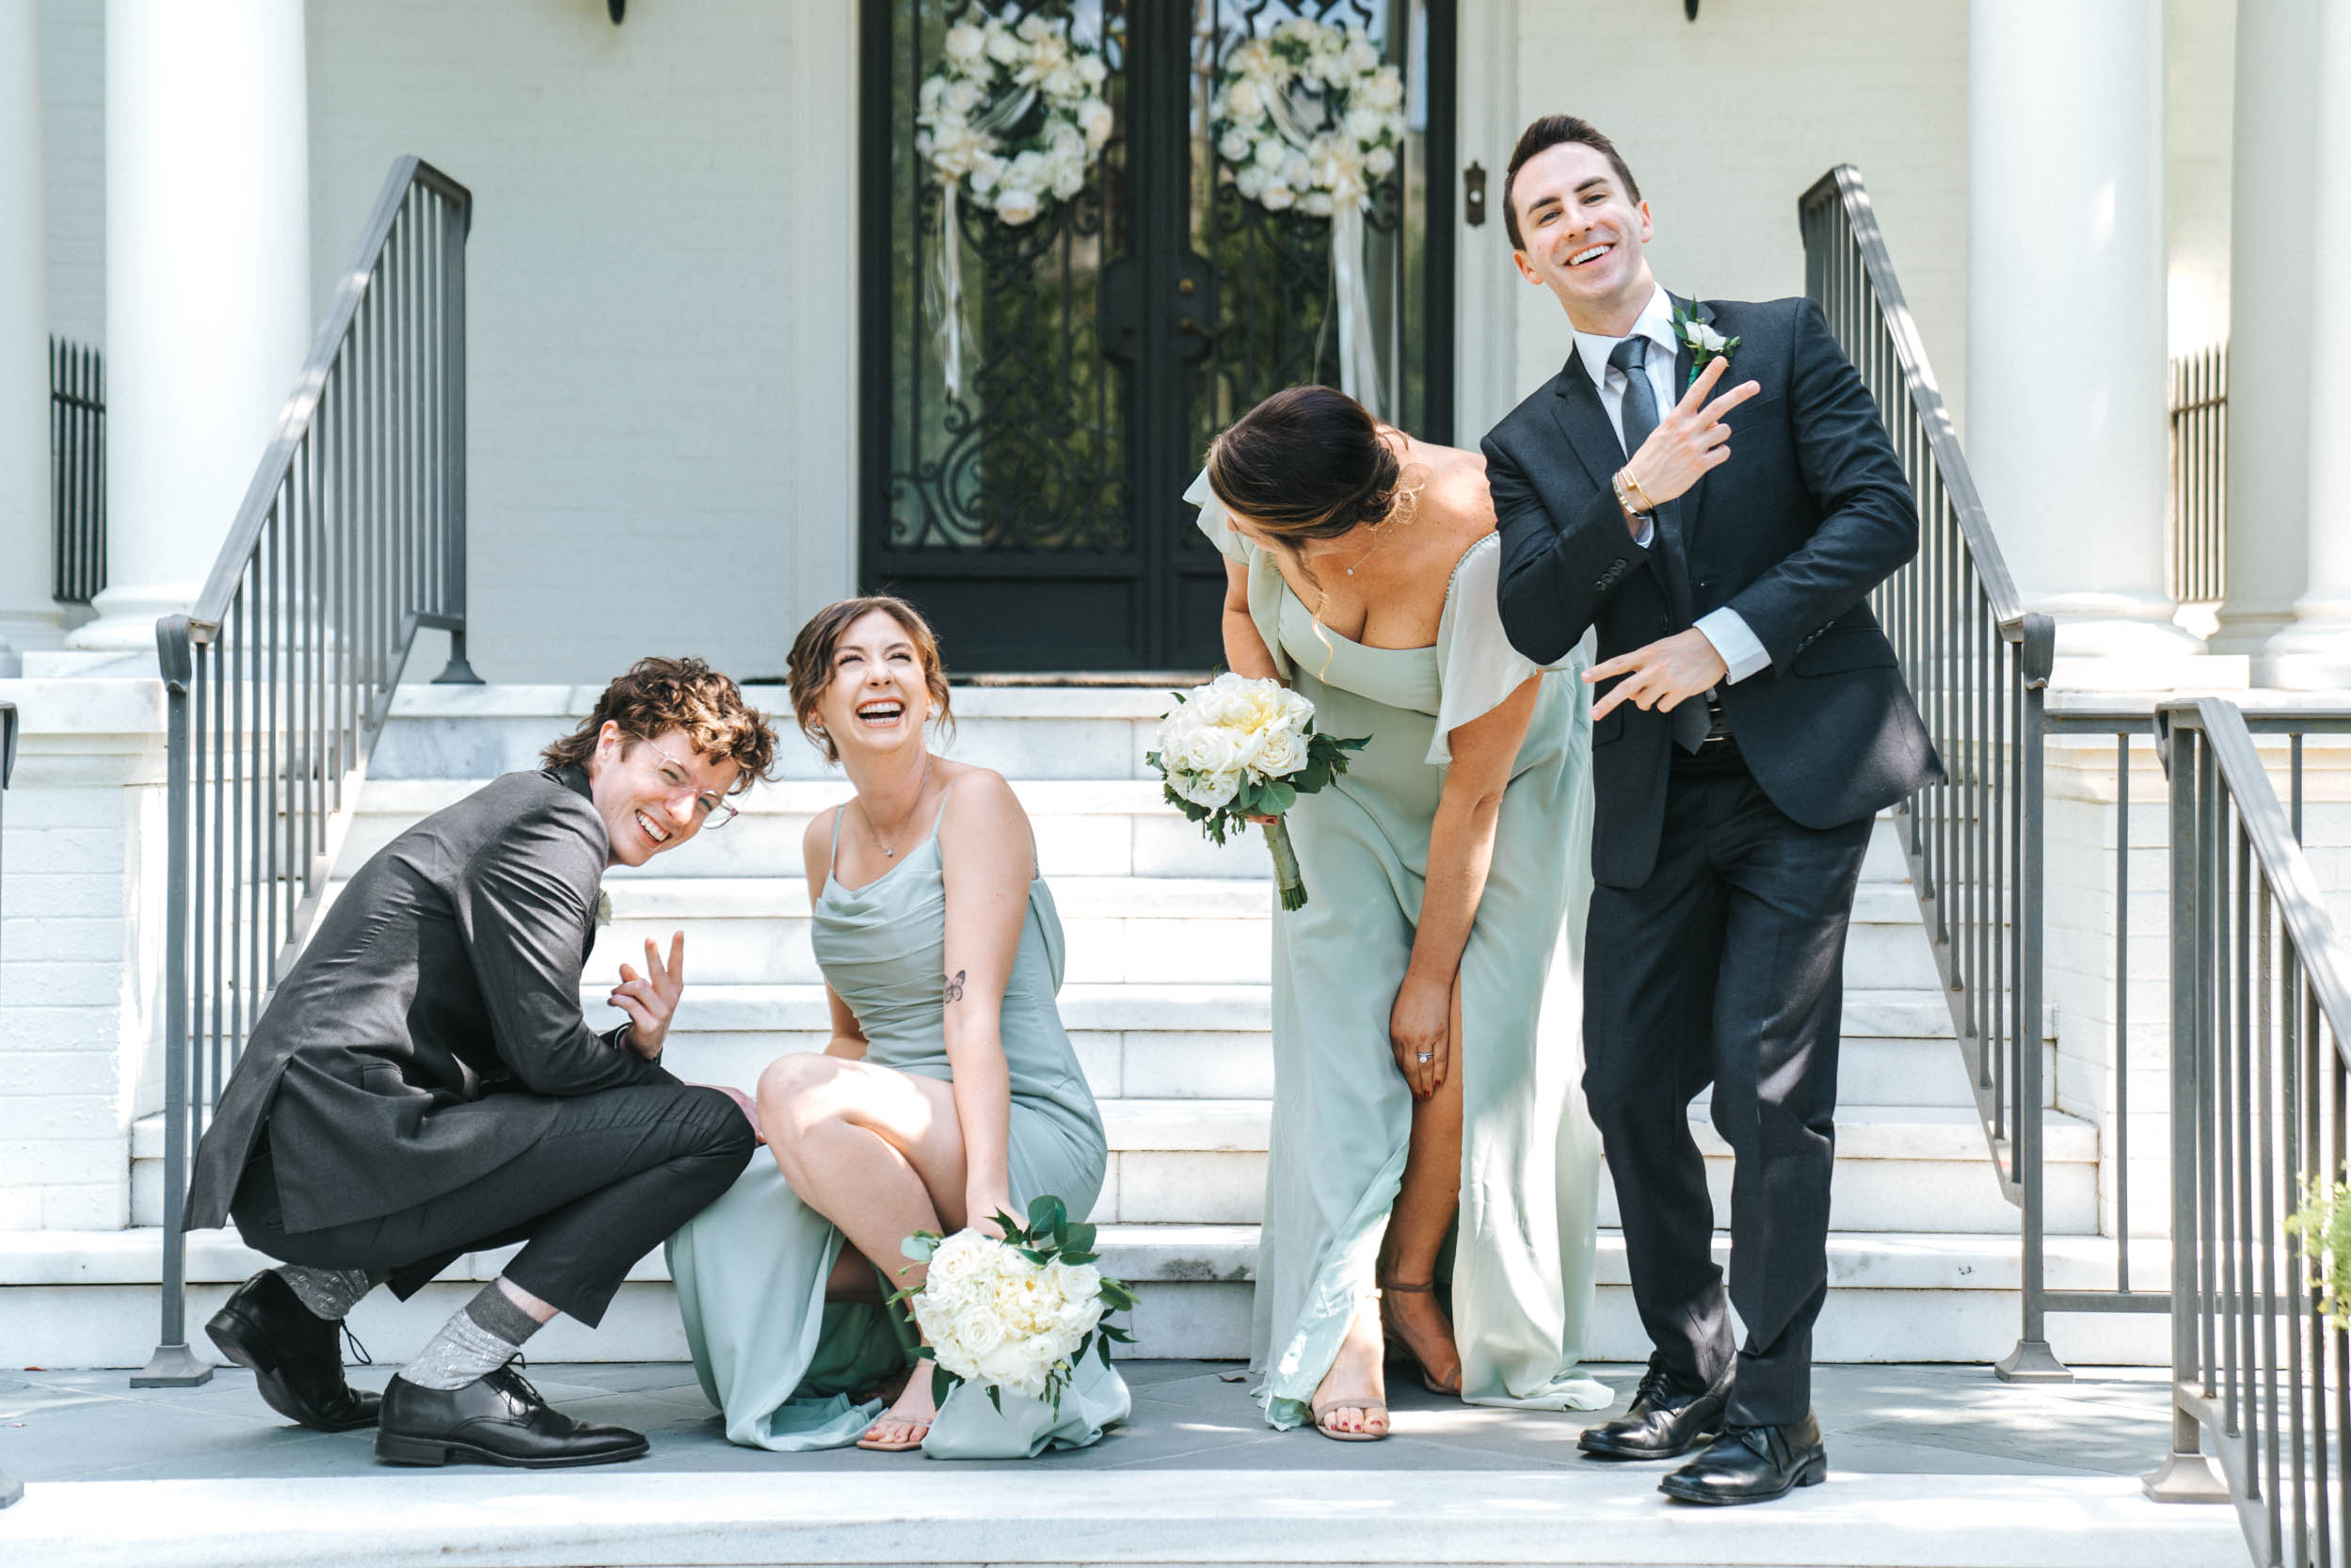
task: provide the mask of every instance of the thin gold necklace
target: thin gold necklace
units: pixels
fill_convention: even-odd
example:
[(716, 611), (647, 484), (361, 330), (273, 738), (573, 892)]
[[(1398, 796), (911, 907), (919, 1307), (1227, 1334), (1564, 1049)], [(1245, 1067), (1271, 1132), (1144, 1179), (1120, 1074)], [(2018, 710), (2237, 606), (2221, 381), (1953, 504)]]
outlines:
[[(885, 845), (869, 812), (862, 812), (867, 816), (869, 835), (887, 858), (894, 859), (899, 843), (916, 817), (920, 814), (920, 808), (935, 758), (928, 753), (915, 800), (888, 845)], [(864, 804), (860, 800), (861, 811)]]

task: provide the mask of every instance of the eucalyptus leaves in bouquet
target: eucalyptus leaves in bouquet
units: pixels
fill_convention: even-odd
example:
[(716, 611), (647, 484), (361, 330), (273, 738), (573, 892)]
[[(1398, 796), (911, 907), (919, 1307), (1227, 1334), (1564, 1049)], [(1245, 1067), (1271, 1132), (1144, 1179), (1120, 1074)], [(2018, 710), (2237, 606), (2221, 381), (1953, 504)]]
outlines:
[(918, 1353), (933, 1360), (933, 1399), (942, 1406), (953, 1387), (968, 1381), (981, 1384), (1000, 1413), (1004, 1391), (1047, 1401), (1057, 1416), (1075, 1367), (1090, 1352), (1109, 1367), (1112, 1342), (1129, 1342), (1131, 1335), (1107, 1320), (1110, 1313), (1132, 1310), (1136, 1299), (1125, 1284), (1098, 1271), (1095, 1225), (1072, 1222), (1062, 1198), (1046, 1194), (1030, 1203), (1027, 1224), (1000, 1210), (991, 1217), (1002, 1239), (968, 1227), (951, 1236), (920, 1231), (901, 1244), (905, 1256), (929, 1266), (924, 1283), (892, 1294), (891, 1301), (907, 1304), (928, 1342)]
[(1174, 693), (1177, 706), (1160, 719), (1157, 747), (1145, 758), (1163, 776), (1165, 797), (1222, 846), (1228, 832), (1255, 816), (1274, 819), (1261, 825), (1274, 864), (1281, 903), (1286, 910), (1301, 909), (1309, 900), (1283, 816), (1302, 795), (1319, 792), (1347, 771), (1351, 755), (1368, 744), (1368, 738), (1340, 739), (1316, 732), (1312, 700), (1271, 679), (1249, 679), (1228, 671), (1189, 694)]

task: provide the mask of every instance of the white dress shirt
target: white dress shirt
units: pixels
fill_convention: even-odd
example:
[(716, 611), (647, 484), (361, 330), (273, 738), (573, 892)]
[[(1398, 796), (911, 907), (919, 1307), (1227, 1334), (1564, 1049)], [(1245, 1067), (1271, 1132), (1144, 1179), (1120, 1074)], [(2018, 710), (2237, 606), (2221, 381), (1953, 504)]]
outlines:
[[(1629, 333), (1620, 338), (1575, 331), (1574, 335), (1578, 358), (1591, 377), (1621, 447), (1624, 445), (1623, 405), (1627, 383), (1626, 373), (1609, 362), (1617, 344), (1635, 335), (1646, 338), (1653, 344), (1644, 366), (1660, 417), (1676, 405), (1685, 390), (1673, 386), (1679, 345), (1672, 325), (1672, 302), (1666, 290), (1656, 287)], [(1695, 624), (1725, 662), (1728, 680), (1737, 682), (1770, 665), (1770, 657), (1741, 616), (1726, 605), (1700, 616)], [(1634, 541), (1646, 551), (1654, 542), (1654, 522), (1645, 522)]]

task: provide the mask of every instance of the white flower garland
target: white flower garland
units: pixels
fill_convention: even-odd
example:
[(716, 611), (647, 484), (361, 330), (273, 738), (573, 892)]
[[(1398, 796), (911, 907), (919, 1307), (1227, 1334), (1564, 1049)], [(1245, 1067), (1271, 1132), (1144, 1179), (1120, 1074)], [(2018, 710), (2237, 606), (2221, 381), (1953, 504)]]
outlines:
[[(1066, 201), (1083, 189), (1088, 166), (1106, 144), (1113, 127), (1113, 114), (1101, 90), (1109, 71), (1100, 52), (1072, 40), (1067, 20), (1031, 15), (1015, 24), (983, 11), (979, 20), (952, 25), (946, 34), (942, 67), (920, 88), (917, 148), (948, 186), (961, 185), (1008, 225), (1025, 226), (1048, 211), (1048, 200)], [(1041, 98), (1047, 107), (1043, 122), (1030, 138), (1012, 144), (1004, 136)]]
[[(1395, 168), (1406, 131), (1403, 82), (1399, 69), (1383, 61), (1378, 44), (1360, 27), (1295, 18), (1281, 23), (1268, 37), (1244, 41), (1228, 57), (1211, 105), (1212, 130), (1241, 195), (1277, 212), (1294, 205), (1315, 216), (1330, 216), (1345, 207), (1369, 208), (1375, 184)], [(1326, 124), (1310, 129), (1298, 118), (1297, 96), (1302, 88), (1319, 95)]]
[[(975, 20), (952, 24), (945, 34), (943, 65), (919, 88), (917, 149), (944, 186), (936, 279), (948, 393), (960, 396), (963, 328), (961, 312), (959, 195), (966, 193), (1008, 226), (1025, 226), (1084, 189), (1088, 167), (1110, 139), (1114, 116), (1101, 89), (1109, 70), (1100, 51), (1072, 40), (1069, 21), (1032, 14), (1014, 23), (983, 9)], [(1016, 143), (1007, 137), (1041, 100), (1046, 112), (1034, 134)]]
[[(1341, 389), (1378, 412), (1382, 402), (1367, 282), (1363, 273), (1364, 215), (1370, 208), (1377, 184), (1395, 169), (1406, 134), (1403, 78), (1397, 66), (1383, 62), (1379, 46), (1363, 28), (1294, 17), (1231, 51), (1210, 106), (1211, 130), (1241, 196), (1275, 212), (1292, 208), (1331, 218), (1334, 286), (1338, 314)], [(1323, 123), (1310, 128), (1300, 116), (1301, 94), (1319, 98)]]

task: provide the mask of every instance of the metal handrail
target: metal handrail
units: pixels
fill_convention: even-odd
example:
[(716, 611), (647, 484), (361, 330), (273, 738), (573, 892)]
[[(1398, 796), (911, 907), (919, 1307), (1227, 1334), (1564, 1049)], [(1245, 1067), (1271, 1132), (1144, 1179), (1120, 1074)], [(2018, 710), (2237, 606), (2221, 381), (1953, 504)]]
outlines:
[(2161, 704), (2158, 743), (2170, 779), (2173, 1453), (2145, 1485), (2160, 1501), (2233, 1500), (2257, 1563), (2342, 1564), (2351, 1551), (2351, 1336), (2326, 1323), (2303, 1238), (2284, 1228), (2310, 1182), (2334, 1183), (2351, 1149), (2351, 959), (2297, 838), (2300, 824), (2279, 801), (2238, 707), (2211, 697)]
[[(12, 779), (18, 742), (18, 711), (12, 702), (0, 700), (0, 841), (5, 840), (5, 794)], [(22, 1499), (23, 1484), (6, 1472), (0, 1470), (0, 1509), (6, 1509)], [(6, 887), (4, 870), (0, 870), (0, 892)], [(4, 843), (0, 843), (0, 856), (4, 856)], [(0, 930), (5, 930), (5, 921), (0, 920)]]
[(52, 531), (53, 544), (52, 598), (61, 603), (88, 605), (106, 584), (106, 499), (104, 459), (105, 405), (104, 357), (99, 349), (52, 335), (50, 342)]
[(2214, 603), (2225, 599), (2227, 577), (2227, 458), (2229, 344), (2224, 341), (2169, 360), (2169, 476), (2167, 537), (2167, 580), (2169, 595), (2181, 603)]
[(2024, 608), (1992, 531), (1892, 263), (1859, 170), (1839, 164), (1799, 199), (1809, 294), (1874, 397), (1917, 501), (1921, 542), (1915, 557), (1873, 592), (1871, 602), (1893, 645), (1945, 770), (1898, 808), (1897, 829), (2003, 1192), (2022, 1209), (2023, 1320), (2018, 1347), (1997, 1368), (2003, 1378), (2065, 1377), (2045, 1344), (2042, 1154), (2044, 1107), (2042, 932), (2042, 704), (2055, 652), (2054, 621)]
[(446, 630), (451, 658), (439, 681), (477, 683), (466, 658), (465, 250), (472, 206), (465, 186), (411, 155), (395, 160), (205, 585), (189, 611), (157, 622), (158, 659), (167, 698), (167, 888), (164, 1017), (165, 1101), (163, 1272), (159, 1347), (134, 1386), (186, 1386), (211, 1376), (186, 1347), (184, 1222), (189, 1159), (269, 992), (306, 939), (357, 803), (358, 789), (420, 628)]

